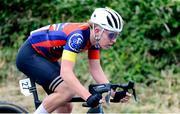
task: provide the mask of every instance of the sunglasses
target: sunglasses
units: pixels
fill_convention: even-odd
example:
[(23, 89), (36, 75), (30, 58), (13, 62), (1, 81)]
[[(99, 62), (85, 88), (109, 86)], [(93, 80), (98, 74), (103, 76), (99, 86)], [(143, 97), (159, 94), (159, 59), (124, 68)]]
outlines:
[(114, 32), (110, 32), (109, 31), (108, 36), (110, 40), (115, 40), (117, 38), (118, 34), (119, 33)]

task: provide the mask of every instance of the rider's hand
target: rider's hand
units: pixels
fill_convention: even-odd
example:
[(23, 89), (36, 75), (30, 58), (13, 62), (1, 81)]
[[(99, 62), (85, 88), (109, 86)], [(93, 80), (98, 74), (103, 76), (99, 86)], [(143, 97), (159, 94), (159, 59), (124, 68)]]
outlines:
[(113, 102), (122, 102), (123, 103), (128, 101), (132, 95), (130, 93), (123, 91), (118, 91), (120, 92), (115, 92), (114, 99), (113, 97)]
[(94, 94), (90, 96), (89, 96), (86, 102), (87, 102), (87, 105), (91, 107), (95, 107), (99, 105), (101, 98), (102, 100), (102, 95), (100, 94)]

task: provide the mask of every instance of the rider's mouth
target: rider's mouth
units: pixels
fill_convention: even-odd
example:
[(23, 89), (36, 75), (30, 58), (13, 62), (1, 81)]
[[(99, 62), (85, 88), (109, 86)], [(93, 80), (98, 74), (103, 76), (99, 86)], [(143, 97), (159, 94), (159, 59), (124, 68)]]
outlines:
[(113, 45), (111, 45), (104, 46), (108, 49), (112, 47), (112, 46)]
[(112, 47), (114, 45), (108, 45), (108, 47)]

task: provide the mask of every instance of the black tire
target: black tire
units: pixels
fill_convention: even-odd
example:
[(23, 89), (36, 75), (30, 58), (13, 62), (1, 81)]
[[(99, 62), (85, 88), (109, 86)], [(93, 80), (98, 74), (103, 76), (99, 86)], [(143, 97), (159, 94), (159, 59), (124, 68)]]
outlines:
[(28, 113), (25, 109), (21, 108), (21, 107), (14, 104), (9, 103), (5, 102), (0, 102), (0, 113)]

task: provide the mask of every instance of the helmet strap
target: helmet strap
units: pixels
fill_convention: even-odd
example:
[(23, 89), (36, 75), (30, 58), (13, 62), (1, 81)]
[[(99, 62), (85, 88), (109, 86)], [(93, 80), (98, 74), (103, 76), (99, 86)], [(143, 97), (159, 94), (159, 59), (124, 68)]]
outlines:
[(104, 29), (105, 28), (101, 29), (101, 32), (99, 36), (98, 37), (95, 33), (94, 27), (94, 23), (93, 26), (93, 28), (94, 38), (96, 42), (95, 46), (96, 48), (100, 48), (100, 46), (99, 42), (102, 36), (103, 31), (104, 33)]

